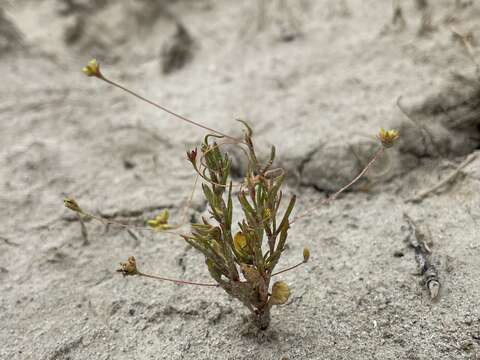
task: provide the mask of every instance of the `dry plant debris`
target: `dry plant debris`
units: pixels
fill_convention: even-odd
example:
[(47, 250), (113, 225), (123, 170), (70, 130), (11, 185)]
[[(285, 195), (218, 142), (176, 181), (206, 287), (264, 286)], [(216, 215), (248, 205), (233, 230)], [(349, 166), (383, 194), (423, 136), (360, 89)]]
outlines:
[(438, 297), (441, 285), (437, 269), (430, 259), (431, 250), (428, 244), (430, 240), (427, 232), (421, 230), (411, 217), (404, 212), (404, 219), (408, 226), (407, 232), (408, 230), (407, 240), (415, 252), (415, 257), (419, 270), (419, 274), (423, 276), (423, 280), (432, 300), (434, 300)]
[(440, 189), (453, 182), (466, 166), (470, 163), (475, 159), (477, 155), (476, 153), (472, 153), (450, 174), (433, 186), (427, 189), (422, 191), (413, 197), (407, 200), (407, 202), (418, 203), (422, 201), (426, 198), (435, 193), (439, 193)]

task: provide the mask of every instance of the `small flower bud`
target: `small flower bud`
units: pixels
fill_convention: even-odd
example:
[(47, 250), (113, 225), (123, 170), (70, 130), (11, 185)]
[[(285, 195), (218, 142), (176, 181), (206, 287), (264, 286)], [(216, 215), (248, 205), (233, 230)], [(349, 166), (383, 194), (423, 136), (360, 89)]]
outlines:
[(273, 305), (280, 305), (284, 304), (288, 301), (290, 294), (290, 290), (288, 286), (285, 282), (281, 281), (277, 282), (275, 282), (272, 288), (272, 293), (269, 302)]
[(378, 137), (384, 147), (388, 148), (392, 146), (399, 137), (400, 135), (398, 131), (396, 130), (386, 130), (382, 128), (381, 127)]
[(94, 76), (97, 77), (101, 77), (100, 66), (98, 63), (96, 59), (91, 59), (86, 66), (82, 68), (83, 73), (90, 77)]
[(303, 253), (303, 258), (304, 263), (307, 263), (310, 257), (310, 252), (308, 248), (304, 248)]
[(117, 272), (121, 272), (124, 276), (131, 275), (136, 275), (139, 273), (137, 268), (135, 256), (130, 256), (127, 262), (120, 262), (121, 268), (117, 270)]
[(187, 151), (187, 157), (190, 162), (195, 165), (196, 164), (196, 160), (197, 154), (198, 152), (196, 148), (190, 151)]
[(64, 201), (64, 206), (71, 210), (75, 212), (81, 213), (83, 212), (82, 210), (76, 201), (72, 198), (65, 198)]

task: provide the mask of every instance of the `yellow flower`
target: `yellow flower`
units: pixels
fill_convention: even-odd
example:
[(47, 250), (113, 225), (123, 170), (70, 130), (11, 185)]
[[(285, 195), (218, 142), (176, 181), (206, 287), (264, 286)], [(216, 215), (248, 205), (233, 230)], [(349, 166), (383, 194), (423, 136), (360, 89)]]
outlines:
[(252, 264), (253, 260), (253, 252), (248, 243), (248, 241), (245, 235), (245, 234), (240, 231), (238, 231), (235, 235), (233, 241), (233, 247), (235, 251), (236, 256), (238, 257), (241, 262), (248, 264)]
[(394, 142), (398, 139), (400, 135), (398, 131), (396, 130), (386, 130), (382, 128), (381, 127), (378, 137), (384, 147), (388, 148), (392, 146), (393, 146)]
[(288, 286), (285, 282), (281, 281), (277, 282), (275, 282), (272, 288), (272, 294), (269, 301), (272, 305), (280, 305), (285, 304), (290, 296), (290, 290)]
[(169, 214), (169, 213), (167, 209), (165, 209), (153, 219), (147, 221), (147, 225), (159, 231), (166, 230), (170, 229), (172, 227), (168, 224)]
[(84, 73), (88, 76), (90, 76), (101, 77), (100, 66), (97, 61), (96, 59), (91, 59), (86, 66), (82, 68), (83, 73)]
[(235, 234), (233, 241), (233, 244), (235, 249), (239, 254), (243, 256), (247, 257), (252, 254), (248, 245), (246, 236), (240, 231)]

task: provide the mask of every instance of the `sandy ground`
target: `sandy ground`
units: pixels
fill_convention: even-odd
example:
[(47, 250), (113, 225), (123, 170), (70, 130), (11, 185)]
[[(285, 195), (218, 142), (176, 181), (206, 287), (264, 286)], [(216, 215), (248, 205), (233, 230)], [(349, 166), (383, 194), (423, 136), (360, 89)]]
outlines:
[[(385, 0), (265, 0), (264, 12), (257, 1), (89, 1), (18, 0), (3, 2), (0, 20), (0, 264), (0, 359), (480, 359), (480, 193), (480, 110), (478, 74), (473, 59), (480, 59), (476, 45), (480, 35), (480, 5), (473, 1), (435, 1), (424, 11), (413, 1), (400, 1), (404, 18), (393, 23), (392, 2)], [(202, 257), (175, 236), (136, 231), (136, 239), (124, 231), (87, 221), (88, 243), (82, 237), (79, 221), (63, 207), (63, 196), (73, 196), (86, 208), (110, 218), (140, 225), (162, 208), (170, 208), (174, 220), (179, 218), (195, 179), (183, 152), (199, 143), (205, 132), (179, 122), (98, 81), (84, 77), (79, 69), (94, 55), (101, 61), (106, 74), (192, 119), (235, 135), (242, 131), (235, 118), (246, 119), (252, 124), (260, 150), (276, 144), (279, 164), (288, 171), (289, 191), (299, 195), (298, 212), (316, 203), (357, 174), (375, 148), (375, 135), (381, 126), (399, 128), (403, 138), (351, 193), (294, 225), (280, 267), (296, 264), (305, 245), (312, 251), (311, 263), (281, 276), (294, 290), (288, 305), (274, 308), (271, 327), (263, 332), (252, 329), (246, 321), (247, 310), (218, 289), (190, 287), (135, 278), (123, 278), (115, 272), (119, 262), (134, 254), (145, 271), (183, 279), (209, 281)], [(418, 275), (413, 251), (406, 242), (405, 213), (430, 230), (432, 258), (439, 271), (442, 286), (439, 299), (432, 302)], [(191, 36), (190, 56), (180, 69), (165, 74), (161, 69), (167, 44), (175, 44), (176, 21), (183, 24)], [(451, 175), (464, 160), (470, 160), (452, 181), (419, 202), (407, 201)], [(198, 191), (188, 212), (196, 219), (206, 207)], [(450, 28), (464, 34), (470, 33), (471, 54)]]

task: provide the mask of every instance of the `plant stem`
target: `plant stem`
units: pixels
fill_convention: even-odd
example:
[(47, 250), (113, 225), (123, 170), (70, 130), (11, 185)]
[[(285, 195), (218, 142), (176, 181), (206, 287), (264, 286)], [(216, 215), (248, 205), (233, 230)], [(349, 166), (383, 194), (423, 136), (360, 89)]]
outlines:
[[(154, 232), (158, 232), (177, 235), (182, 237), (182, 234), (174, 231), (167, 230), (163, 230), (159, 231), (153, 228), (149, 227), (138, 226), (126, 224), (113, 220), (108, 219), (88, 212), (83, 210), (77, 214), (79, 214), (88, 218), (91, 218), (105, 224), (115, 226), (126, 229), (132, 229), (149, 231)], [(172, 229), (175, 229), (181, 226), (176, 226), (172, 225)]]
[(253, 319), (255, 326), (256, 326), (261, 330), (265, 330), (269, 327), (270, 321), (270, 306), (267, 305), (264, 309), (261, 310), (257, 313), (253, 313)]
[(194, 184), (192, 190), (183, 210), (181, 224), (185, 224), (186, 223), (188, 210), (190, 207), (193, 200), (199, 177), (199, 174), (197, 174), (195, 178)]
[(240, 142), (240, 140), (216, 130), (189, 119), (162, 106), (154, 102), (123, 86), (109, 79), (102, 75), (99, 79), (103, 80), (109, 84), (118, 88), (149, 104), (180, 119), (181, 120), (208, 131), (219, 135), (234, 141), (235, 143)]
[(280, 274), (294, 269), (306, 263), (304, 262), (306, 261), (303, 261), (295, 265), (285, 269), (277, 272), (271, 275), (272, 277)]
[(201, 286), (212, 287), (219, 287), (219, 284), (205, 283), (195, 282), (183, 280), (179, 280), (167, 278), (149, 274), (138, 272), (138, 275), (154, 279), (165, 281), (173, 282), (178, 284), (191, 285)]
[(298, 220), (311, 214), (312, 211), (322, 206), (330, 203), (336, 199), (340, 194), (349, 188), (357, 182), (368, 170), (383, 154), (385, 150), (385, 146), (381, 146), (376, 152), (372, 158), (359, 174), (347, 184), (330, 196), (322, 201), (320, 203), (297, 216), (289, 223), (292, 224)]

